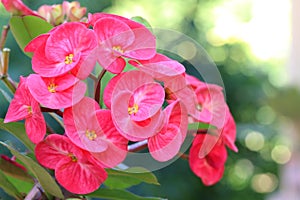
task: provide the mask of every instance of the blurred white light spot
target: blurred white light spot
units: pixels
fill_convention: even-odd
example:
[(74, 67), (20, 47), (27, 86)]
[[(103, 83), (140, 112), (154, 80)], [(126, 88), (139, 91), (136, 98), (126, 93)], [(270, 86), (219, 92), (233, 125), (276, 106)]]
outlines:
[(284, 145), (276, 145), (272, 150), (271, 155), (272, 159), (277, 163), (279, 164), (283, 164), (287, 163), (290, 159), (291, 157), (291, 153), (290, 149), (286, 146)]
[(252, 179), (251, 185), (253, 190), (259, 193), (268, 193), (272, 192), (277, 188), (278, 184), (278, 179), (274, 174), (270, 173), (267, 173), (263, 174), (259, 174), (255, 175)]
[(254, 169), (254, 167), (251, 161), (247, 159), (241, 159), (235, 164), (234, 168), (234, 172), (237, 177), (241, 179), (246, 180), (251, 176), (252, 176)]
[(264, 147), (264, 137), (261, 133), (254, 131), (250, 132), (249, 132), (246, 137), (245, 140), (246, 147), (253, 151), (258, 151)]
[(257, 111), (256, 116), (257, 120), (262, 124), (266, 125), (271, 124), (274, 120), (276, 116), (274, 111), (273, 110), (270, 106), (264, 106), (262, 107)]

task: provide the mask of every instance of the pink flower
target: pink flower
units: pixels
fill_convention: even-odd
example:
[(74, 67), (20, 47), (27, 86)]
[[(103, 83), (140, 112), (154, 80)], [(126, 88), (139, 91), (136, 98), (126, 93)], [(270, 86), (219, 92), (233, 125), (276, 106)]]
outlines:
[(126, 63), (123, 57), (141, 60), (146, 60), (152, 58), (156, 52), (155, 37), (147, 28), (140, 24), (131, 20), (114, 15), (104, 14), (89, 15), (89, 17), (92, 24), (95, 32), (97, 36), (99, 46), (98, 51), (98, 61), (101, 66), (111, 72), (116, 74), (122, 72), (126, 64)]
[(37, 159), (39, 163), (45, 167), (55, 170), (55, 175), (56, 179), (64, 188), (73, 193), (80, 194), (86, 194), (97, 190), (107, 177), (107, 173), (101, 166), (92, 156), (89, 152), (79, 148), (70, 141), (66, 136), (62, 136), (57, 134), (51, 134), (43, 141), (37, 144), (35, 150), (35, 154)]
[[(209, 134), (198, 134), (194, 139), (192, 146), (190, 150), (189, 159), (189, 164), (191, 169), (202, 181), (206, 186), (212, 185), (218, 182), (222, 178), (224, 170), (224, 165), (226, 161), (227, 157), (227, 152), (225, 147), (222, 141), (217, 137), (213, 136)], [(214, 144), (212, 149), (206, 149), (206, 143)]]
[(160, 54), (157, 53), (154, 57), (149, 60), (130, 60), (129, 63), (134, 66), (147, 73), (154, 77), (157, 80), (162, 80), (166, 77), (172, 77), (178, 75), (179, 75), (185, 72), (185, 69), (183, 65), (182, 65), (177, 61), (171, 59), (164, 55)]
[(186, 136), (188, 122), (188, 118), (187, 112), (185, 106), (178, 101), (176, 101), (166, 107), (164, 111), (166, 118), (163, 128), (157, 133), (153, 136), (148, 139), (148, 145), (149, 151), (153, 158), (157, 160), (162, 162), (167, 161), (171, 159), (176, 156), (179, 151), (182, 144)]
[[(44, 77), (53, 77), (65, 74), (70, 72), (80, 79), (85, 79), (90, 73), (93, 69), (96, 63), (97, 58), (95, 53), (97, 44), (96, 37), (93, 31), (89, 29), (84, 25), (78, 22), (69, 22), (61, 25), (49, 32), (49, 36), (44, 36), (40, 38), (32, 40), (25, 49), (26, 52), (30, 51), (34, 52), (32, 60), (32, 67), (35, 72)], [(39, 47), (35, 50), (31, 47), (33, 46)]]
[(108, 94), (109, 97), (103, 97), (109, 99), (111, 96), (111, 105), (112, 119), (116, 127), (123, 136), (132, 141), (138, 141), (146, 139), (152, 136), (161, 129), (163, 122), (163, 117), (161, 110), (165, 95), (163, 87), (159, 84), (153, 81), (153, 78), (149, 75), (140, 71), (129, 71), (119, 75), (120, 78), (113, 79), (113, 83), (114, 87), (108, 86), (111, 91), (106, 91), (104, 95)]
[(10, 104), (4, 121), (5, 123), (17, 121), (25, 119), (25, 126), (26, 132), (29, 138), (33, 143), (37, 143), (41, 141), (44, 137), (46, 133), (46, 124), (38, 102), (34, 99), (29, 90), (27, 84), (27, 79), (20, 76), (20, 82), (17, 89), (13, 99)]
[(33, 11), (29, 8), (20, 0), (1, 0), (1, 1), (4, 6), (6, 10), (14, 15), (20, 15), (22, 16), (27, 15), (40, 16), (35, 12)]
[(71, 106), (75, 104), (81, 100), (84, 96), (85, 90), (86, 92), (86, 87), (85, 83), (76, 78), (72, 74), (68, 74), (60, 76), (49, 78), (51, 77), (42, 77), (36, 74), (31, 74), (28, 78), (27, 82), (29, 90), (34, 98), (41, 104), (49, 108), (56, 109), (66, 108)]
[(56, 4), (54, 5), (42, 5), (42, 6), (38, 8), (38, 12), (46, 21), (55, 26), (55, 25), (59, 25), (59, 24), (63, 23), (64, 19), (64, 17), (63, 8), (61, 4)]
[(72, 107), (65, 109), (63, 117), (66, 133), (72, 142), (81, 148), (91, 152), (95, 157), (99, 159), (102, 164), (107, 167), (113, 167), (123, 161), (127, 153), (127, 145), (128, 141), (118, 132), (113, 123), (111, 118), (111, 114), (109, 110), (101, 110), (99, 106), (96, 101), (91, 98), (85, 97), (77, 104)]

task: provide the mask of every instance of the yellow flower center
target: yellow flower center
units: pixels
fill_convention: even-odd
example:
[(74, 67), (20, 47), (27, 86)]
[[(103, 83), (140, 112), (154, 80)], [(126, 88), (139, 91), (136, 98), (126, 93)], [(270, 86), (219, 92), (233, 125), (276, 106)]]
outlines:
[(138, 111), (138, 106), (139, 105), (135, 104), (131, 107), (128, 107), (128, 113), (129, 115), (136, 114)]
[(113, 46), (113, 48), (112, 49), (117, 52), (121, 54), (125, 53), (124, 52), (124, 50), (120, 47), (122, 46)]
[(77, 162), (77, 159), (75, 155), (71, 153), (68, 154), (68, 155), (71, 159), (73, 162)]
[(72, 64), (73, 63), (73, 59), (74, 55), (72, 54), (70, 54), (66, 56), (65, 59), (65, 64)]
[(57, 85), (53, 83), (50, 83), (48, 86), (48, 91), (52, 93), (55, 93), (56, 91), (56, 89)]
[(32, 107), (31, 106), (27, 106), (27, 111), (29, 115), (31, 115), (33, 111), (32, 112)]
[(89, 131), (91, 130), (86, 130), (85, 134), (88, 139), (91, 140), (91, 141), (96, 139), (97, 137), (97, 135), (94, 130)]

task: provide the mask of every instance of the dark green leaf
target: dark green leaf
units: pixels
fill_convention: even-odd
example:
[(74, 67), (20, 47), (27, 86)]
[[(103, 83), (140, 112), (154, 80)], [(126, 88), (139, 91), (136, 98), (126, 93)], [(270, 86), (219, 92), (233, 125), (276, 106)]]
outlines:
[(15, 178), (11, 176), (6, 175), (7, 179), (17, 188), (19, 192), (26, 194), (31, 190), (34, 185), (34, 183), (30, 183), (22, 180), (20, 179)]
[(131, 19), (137, 22), (142, 24), (146, 27), (152, 32), (152, 28), (149, 22), (145, 19), (139, 16), (134, 16), (136, 17), (132, 17)]
[(152, 197), (142, 197), (134, 194), (128, 191), (124, 190), (114, 189), (100, 188), (100, 189), (86, 196), (97, 198), (100, 198), (116, 200), (161, 200), (164, 198)]
[(12, 99), (10, 95), (4, 90), (0, 88), (0, 91), (5, 99), (9, 102), (11, 102)]
[[(20, 48), (24, 51), (24, 47), (34, 38), (40, 35), (41, 34), (46, 33), (53, 28), (53, 26), (44, 20), (38, 17), (34, 16), (26, 16), (22, 17), (18, 16), (13, 16), (10, 21), (10, 28), (14, 37), (16, 40)], [(27, 53), (23, 52), (30, 57), (32, 57), (32, 53)]]
[(26, 133), (25, 128), (23, 123), (19, 122), (4, 123), (4, 120), (0, 118), (0, 129), (2, 129), (10, 133), (20, 140), (27, 148), (33, 152), (34, 150), (34, 145), (29, 139)]
[(30, 171), (37, 179), (45, 191), (50, 194), (57, 197), (62, 198), (64, 197), (61, 190), (57, 184), (48, 172), (42, 167), (37, 163), (30, 158), (20, 153), (13, 148), (2, 142), (0, 142), (2, 145), (7, 147), (13, 155), (15, 155), (17, 159), (18, 159), (25, 165), (26, 169)]
[(1, 188), (8, 194), (13, 197), (17, 199), (22, 199), (22, 196), (12, 183), (8, 180), (4, 174), (0, 171), (0, 188)]
[(107, 179), (104, 183), (106, 186), (110, 188), (123, 189), (139, 184), (143, 182), (145, 183), (159, 185), (157, 179), (154, 174), (150, 172), (143, 168), (130, 168), (124, 171), (109, 169), (106, 170), (108, 174), (108, 178)]

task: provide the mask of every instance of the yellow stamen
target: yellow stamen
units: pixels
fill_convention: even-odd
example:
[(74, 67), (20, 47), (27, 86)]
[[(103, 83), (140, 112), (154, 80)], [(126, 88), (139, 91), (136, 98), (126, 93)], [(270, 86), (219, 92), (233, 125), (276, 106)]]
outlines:
[(94, 130), (90, 131), (91, 130), (86, 130), (85, 134), (88, 139), (91, 140), (91, 141), (96, 139), (97, 137), (97, 135)]
[(138, 106), (139, 105), (135, 104), (131, 107), (128, 107), (128, 113), (129, 115), (134, 114), (136, 114), (138, 111)]
[(31, 106), (27, 106), (27, 110), (28, 114), (32, 115), (31, 114), (33, 113), (32, 108)]
[(68, 155), (71, 159), (73, 162), (77, 162), (77, 159), (75, 155), (71, 153), (68, 154)]
[(120, 47), (122, 46), (113, 46), (112, 50), (113, 48), (113, 50), (119, 52), (117, 53), (123, 54), (124, 52), (124, 50)]
[(72, 64), (73, 63), (73, 59), (74, 55), (72, 54), (70, 54), (66, 56), (65, 59), (65, 64)]
[(48, 86), (48, 91), (52, 93), (55, 93), (56, 91), (56, 89), (57, 85), (53, 83), (50, 83)]

